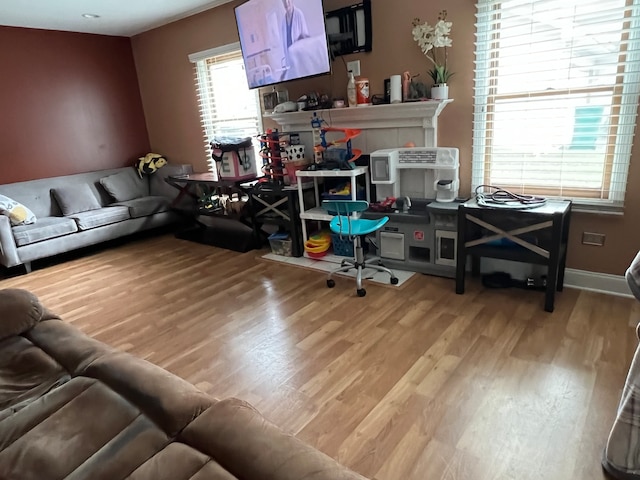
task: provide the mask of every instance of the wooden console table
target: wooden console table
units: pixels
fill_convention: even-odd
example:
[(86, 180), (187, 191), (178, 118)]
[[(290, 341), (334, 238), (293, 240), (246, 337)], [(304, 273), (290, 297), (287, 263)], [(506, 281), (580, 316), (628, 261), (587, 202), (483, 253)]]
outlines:
[(553, 312), (555, 291), (562, 291), (563, 287), (571, 209), (571, 202), (562, 200), (548, 200), (545, 204), (538, 207), (518, 210), (496, 207), (486, 207), (478, 205), (475, 199), (462, 204), (458, 211), (458, 230), (456, 276), (456, 293), (460, 294), (464, 293), (466, 261), (467, 255), (473, 256), (473, 274), (479, 273), (481, 257), (495, 258), (544, 265), (548, 268), (544, 309), (549, 312)]

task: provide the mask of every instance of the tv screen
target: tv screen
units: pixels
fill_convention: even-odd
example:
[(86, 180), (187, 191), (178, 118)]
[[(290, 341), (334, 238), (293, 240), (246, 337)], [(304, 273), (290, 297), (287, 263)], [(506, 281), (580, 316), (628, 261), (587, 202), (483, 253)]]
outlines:
[(330, 73), (330, 60), (326, 33), (322, 0), (249, 0), (234, 9), (249, 88), (255, 88), (312, 76)]

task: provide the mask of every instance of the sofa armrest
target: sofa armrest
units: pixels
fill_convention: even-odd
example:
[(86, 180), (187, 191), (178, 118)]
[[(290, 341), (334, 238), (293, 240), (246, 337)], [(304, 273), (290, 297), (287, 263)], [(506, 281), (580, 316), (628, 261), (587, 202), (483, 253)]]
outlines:
[(42, 320), (47, 320), (59, 318), (44, 307), (36, 296), (30, 292), (22, 289), (4, 289), (0, 291), (0, 340), (16, 335), (22, 334), (33, 328), (36, 324)]
[(1, 264), (7, 267), (11, 267), (22, 264), (19, 257), (9, 218), (3, 215), (0, 215), (0, 264)]
[(362, 476), (348, 469), (318, 450), (287, 434), (269, 422), (254, 408), (249, 403), (233, 398), (229, 398), (214, 404), (188, 425), (180, 435), (180, 440), (208, 455), (237, 478), (269, 480), (366, 480)]
[(155, 196), (164, 196), (172, 200), (178, 195), (179, 191), (164, 181), (168, 176), (175, 175), (192, 174), (193, 170), (192, 166), (188, 164), (169, 164), (157, 171), (156, 173), (149, 176), (150, 195)]

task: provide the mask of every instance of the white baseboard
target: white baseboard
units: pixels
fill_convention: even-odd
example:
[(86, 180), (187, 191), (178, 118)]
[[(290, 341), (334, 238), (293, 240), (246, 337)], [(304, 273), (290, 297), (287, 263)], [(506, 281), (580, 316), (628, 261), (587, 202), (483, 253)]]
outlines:
[(634, 298), (629, 288), (625, 277), (620, 275), (616, 275), (566, 268), (565, 272), (564, 287), (572, 288)]

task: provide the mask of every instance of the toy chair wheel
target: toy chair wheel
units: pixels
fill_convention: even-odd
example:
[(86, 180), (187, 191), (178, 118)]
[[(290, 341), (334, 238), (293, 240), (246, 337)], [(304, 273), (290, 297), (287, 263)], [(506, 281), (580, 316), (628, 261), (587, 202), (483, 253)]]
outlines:
[(366, 291), (363, 287), (363, 289), (357, 289), (357, 295), (360, 297), (364, 297), (366, 295)]
[(390, 282), (390, 284), (395, 285), (396, 285), (400, 282), (399, 281), (397, 277), (391, 277)]
[(335, 287), (335, 281), (332, 279), (328, 279), (326, 282), (328, 288), (332, 288)]

